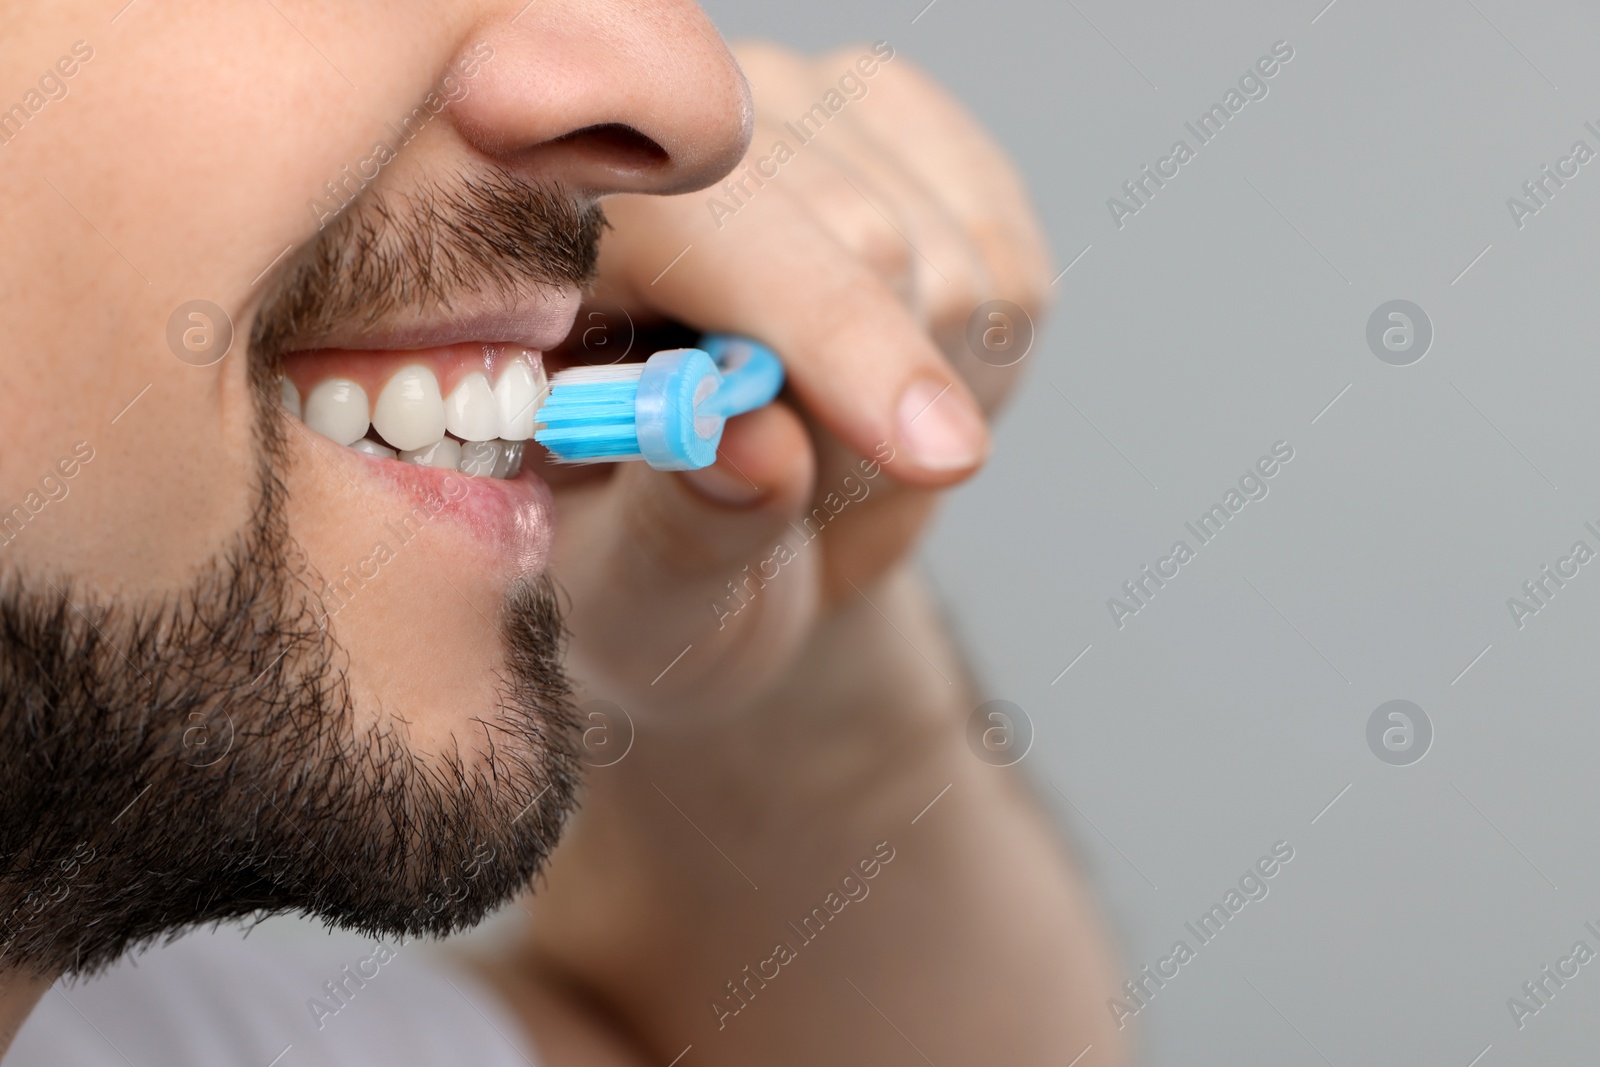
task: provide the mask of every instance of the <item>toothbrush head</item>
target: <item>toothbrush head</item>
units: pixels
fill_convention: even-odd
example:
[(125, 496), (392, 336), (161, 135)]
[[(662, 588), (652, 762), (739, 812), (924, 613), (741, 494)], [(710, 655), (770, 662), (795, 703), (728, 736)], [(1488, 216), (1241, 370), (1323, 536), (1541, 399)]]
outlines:
[(550, 393), (537, 415), (534, 439), (548, 450), (558, 463), (589, 463), (642, 459), (658, 470), (694, 470), (714, 463), (726, 418), (766, 405), (776, 396), (783, 382), (782, 364), (770, 350), (749, 339), (719, 335), (705, 338), (706, 350), (690, 348), (656, 352), (646, 362), (566, 369), (552, 377)]
[(646, 362), (597, 367), (578, 367), (559, 372), (552, 378), (550, 395), (537, 415), (536, 441), (550, 451), (557, 462), (588, 463), (643, 459), (658, 470), (695, 470), (714, 463), (723, 423), (721, 417), (695, 417), (696, 406), (714, 393), (722, 378), (710, 357), (698, 348), (657, 352)]

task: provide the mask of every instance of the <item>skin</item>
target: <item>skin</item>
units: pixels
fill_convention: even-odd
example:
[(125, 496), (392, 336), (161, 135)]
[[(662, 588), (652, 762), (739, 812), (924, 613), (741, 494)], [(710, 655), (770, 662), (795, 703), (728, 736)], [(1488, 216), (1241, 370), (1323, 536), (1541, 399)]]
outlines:
[[(539, 920), (525, 937), (467, 961), (499, 986), (552, 1065), (665, 1063), (692, 1042), (697, 1063), (924, 1062), (1065, 1062), (1092, 1043), (1092, 1064), (1123, 1063), (1127, 1051), (1104, 1009), (1115, 971), (1087, 891), (1017, 774), (975, 760), (964, 737), (976, 692), (908, 555), (941, 490), (974, 473), (989, 450), (985, 421), (1015, 381), (965, 350), (966, 317), (992, 297), (1041, 313), (1050, 272), (1035, 218), (1011, 166), (970, 118), (901, 55), (881, 64), (856, 99), (720, 227), (699, 189), (767, 153), (786, 121), (820, 99), (869, 47), (809, 58), (766, 45), (729, 53), (695, 6), (664, 0), (276, 4), (1, 3), (0, 71), (43, 72), (81, 38), (96, 54), (0, 154), (0, 320), (8, 327), (0, 367), (0, 501), (15, 502), (79, 440), (94, 444), (94, 460), (7, 550), (7, 566), (68, 575), (105, 595), (148, 596), (175, 589), (248, 517), (251, 401), (242, 357), (201, 369), (175, 359), (163, 340), (171, 309), (198, 296), (227, 307), (242, 345), (266, 269), (316, 231), (305, 201), (480, 40), (496, 51), (470, 88), (375, 183), (394, 192), (466, 163), (491, 163), (609, 199), (597, 292), (633, 318), (754, 334), (785, 355), (791, 388), (784, 401), (730, 424), (716, 467), (676, 476), (635, 465), (552, 475), (559, 522), (550, 566), (570, 601), (570, 667), (582, 698), (605, 698), (630, 709), (635, 738), (624, 760), (592, 771), (584, 807), (530, 906)], [(392, 721), (416, 752), (472, 751), (502, 655), (487, 614), (531, 561), (507, 558), (467, 530), (441, 522), (334, 620), (359, 708)], [(383, 520), (409, 506), (391, 484), (349, 474), (325, 440), (290, 435), (290, 530), (314, 566), (330, 573), (365, 554)], [(736, 1017), (719, 1022), (710, 1002), (881, 840), (896, 849), (865, 901)], [(861, 468), (863, 456), (882, 461), (870, 490), (734, 617), (717, 619), (729, 582)], [(0, 971), (0, 1048), (49, 983)]]

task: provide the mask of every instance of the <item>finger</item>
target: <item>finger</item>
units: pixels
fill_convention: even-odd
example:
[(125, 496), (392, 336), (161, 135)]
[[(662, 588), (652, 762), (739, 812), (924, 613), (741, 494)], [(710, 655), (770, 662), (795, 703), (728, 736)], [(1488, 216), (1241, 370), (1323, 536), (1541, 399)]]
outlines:
[[(827, 176), (817, 180), (818, 187), (831, 183), (842, 187), (831, 197), (819, 189), (808, 194), (808, 205), (839, 235), (852, 220), (831, 220), (832, 206), (853, 201), (866, 209), (855, 213), (880, 244), (895, 242), (911, 251), (912, 283), (907, 303), (952, 366), (971, 387), (985, 412), (992, 412), (1016, 382), (1017, 372), (986, 365), (968, 348), (968, 323), (977, 307), (999, 293), (985, 259), (952, 214), (929, 193), (922, 182), (868, 138), (853, 139), (848, 130), (840, 130), (841, 152), (821, 162)], [(853, 246), (873, 239), (869, 237), (840, 238)]]
[[(919, 309), (919, 263), (910, 243), (900, 235), (913, 226), (892, 202), (881, 213), (873, 204), (883, 202), (877, 184), (863, 175), (856, 179), (854, 188), (866, 190), (866, 195), (858, 194), (840, 173), (832, 154), (815, 152), (796, 158), (783, 175), (787, 192), (803, 200), (839, 243), (871, 269), (909, 308)], [(755, 136), (764, 144), (774, 143), (778, 134), (769, 127), (758, 125)]]
[[(993, 277), (997, 296), (1012, 300), (1034, 315), (1041, 313), (1047, 301), (1050, 281), (1049, 256), (1041, 236), (1043, 231), (1021, 177), (992, 138), (958, 101), (901, 56), (882, 66), (870, 92), (850, 114), (851, 122), (866, 130), (920, 180), (957, 220), (978, 248)], [(820, 70), (845, 61), (852, 53), (843, 50), (817, 60)]]
[(840, 603), (858, 598), (860, 589), (870, 586), (894, 562), (904, 557), (925, 527), (929, 514), (941, 498), (939, 491), (898, 484), (873, 474), (873, 467), (849, 454), (837, 441), (825, 435), (815, 438), (817, 457), (817, 485), (808, 514), (816, 521), (830, 516), (825, 525), (818, 521), (811, 523), (825, 532), (822, 572), (819, 577), (822, 612)]
[[(562, 499), (555, 572), (570, 598), (571, 664), (580, 681), (624, 705), (683, 714), (688, 703), (704, 707), (737, 704), (762, 688), (766, 671), (780, 669), (811, 623), (817, 556), (788, 558), (789, 522), (805, 510), (813, 479), (812, 457), (804, 428), (793, 411), (780, 403), (728, 422), (716, 465), (700, 471), (675, 474), (653, 471), (641, 463), (625, 464), (606, 485), (569, 490)], [(762, 656), (737, 655), (753, 642), (761, 645)]]
[(986, 264), (953, 215), (910, 173), (875, 142), (842, 127), (838, 139), (795, 161), (794, 190), (837, 239), (868, 262), (898, 253), (913, 284), (905, 301), (925, 327), (939, 333), (955, 322), (959, 329), (982, 293), (993, 289)]
[(774, 118), (760, 124), (752, 141), (753, 155), (785, 139), (793, 143), (796, 134), (779, 123), (776, 116), (803, 115), (828, 93), (838, 96), (840, 78), (850, 79), (861, 95), (829, 120), (825, 136), (818, 135), (798, 148), (795, 159), (783, 167), (782, 182), (804, 200), (842, 243), (874, 266), (886, 262), (896, 267), (895, 280), (909, 272), (917, 283), (906, 301), (938, 329), (956, 307), (963, 318), (973, 304), (971, 293), (988, 288), (983, 261), (956, 218), (857, 118), (858, 105), (870, 98), (870, 85), (855, 77), (860, 49), (810, 62), (782, 49), (740, 48), (740, 60), (751, 82), (760, 113)]
[(909, 485), (942, 486), (964, 478), (980, 465), (989, 450), (988, 429), (971, 393), (916, 320), (878, 276), (825, 231), (801, 204), (774, 184), (760, 189), (720, 233), (700, 196), (648, 202), (636, 197), (617, 198), (608, 209), (616, 228), (602, 254), (602, 268), (645, 307), (700, 328), (749, 334), (769, 344), (785, 359), (792, 391), (808, 413), (861, 457), (888, 445), (895, 453), (889, 472)]
[[(782, 49), (749, 44), (739, 48), (740, 61), (751, 83), (760, 114), (772, 117), (759, 124), (748, 159), (796, 133), (792, 125), (779, 122), (782, 116), (807, 115), (818, 100), (845, 92), (852, 103), (833, 113), (824, 133), (807, 141), (783, 167), (779, 180), (811, 209), (840, 242), (877, 269), (885, 260), (902, 272), (890, 282), (933, 336), (934, 342), (971, 387), (986, 410), (994, 410), (1015, 385), (1019, 372), (993, 365), (968, 342), (969, 322), (981, 304), (998, 298), (1021, 302), (1030, 316), (1039, 314), (1044, 290), (1019, 282), (1044, 270), (1043, 246), (1033, 237), (1034, 220), (1014, 176), (994, 184), (989, 180), (1012, 175), (994, 147), (944, 94), (923, 85), (905, 59), (869, 66), (868, 81), (857, 77), (864, 49), (861, 45), (811, 60)], [(890, 120), (895, 139), (881, 137), (874, 119), (884, 94), (873, 86), (887, 84), (907, 121), (961, 136), (960, 150), (935, 160), (903, 150), (904, 133)], [(981, 247), (973, 237), (977, 208), (998, 213), (1029, 242), (1025, 247), (992, 240)], [(904, 77), (890, 74), (895, 64), (906, 68)], [(995, 266), (1005, 273), (1005, 281), (995, 279)], [(911, 275), (912, 285), (900, 284), (904, 273)]]

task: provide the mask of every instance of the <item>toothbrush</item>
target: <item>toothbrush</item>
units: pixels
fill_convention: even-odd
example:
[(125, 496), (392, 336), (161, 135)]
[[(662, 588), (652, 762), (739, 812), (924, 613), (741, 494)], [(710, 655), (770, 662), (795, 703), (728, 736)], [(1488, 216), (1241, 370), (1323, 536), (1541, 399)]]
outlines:
[(553, 375), (549, 394), (536, 415), (535, 441), (546, 448), (558, 463), (594, 463), (642, 459), (654, 469), (676, 471), (701, 469), (714, 463), (726, 419), (764, 406), (776, 396), (785, 380), (781, 361), (770, 349), (748, 338), (729, 335), (707, 335), (701, 347), (660, 351), (644, 362), (569, 368)]

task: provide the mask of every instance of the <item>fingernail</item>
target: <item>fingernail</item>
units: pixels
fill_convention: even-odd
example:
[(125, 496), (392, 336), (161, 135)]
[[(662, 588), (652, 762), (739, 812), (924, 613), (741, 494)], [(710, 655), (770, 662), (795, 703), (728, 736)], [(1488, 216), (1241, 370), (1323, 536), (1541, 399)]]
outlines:
[(765, 495), (765, 490), (753, 484), (748, 478), (734, 470), (727, 469), (719, 462), (709, 467), (683, 472), (684, 479), (696, 492), (717, 504), (736, 507), (749, 505)]
[(924, 378), (915, 382), (902, 393), (898, 408), (899, 438), (916, 464), (930, 470), (952, 470), (973, 467), (982, 461), (989, 445), (987, 427), (965, 392), (957, 389), (950, 383)]

